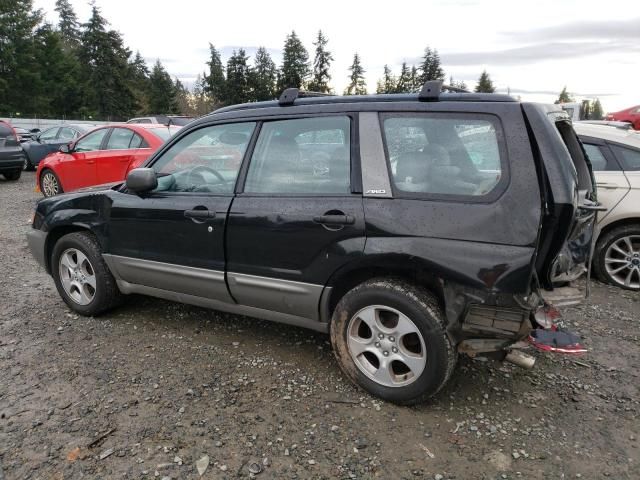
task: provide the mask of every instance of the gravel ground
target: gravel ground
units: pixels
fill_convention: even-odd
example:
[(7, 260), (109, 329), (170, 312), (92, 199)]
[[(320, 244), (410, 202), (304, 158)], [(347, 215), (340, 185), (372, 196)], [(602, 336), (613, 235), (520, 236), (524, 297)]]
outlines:
[(410, 409), (384, 403), (353, 387), (340, 373), (325, 335), (290, 327), (144, 297), (130, 297), (123, 307), (98, 318), (77, 317), (59, 298), (52, 281), (30, 256), (24, 236), (32, 208), (40, 195), (33, 192), (34, 175), (26, 172), (19, 182), (0, 182), (0, 479), (150, 478), (282, 478), (485, 479), (640, 478), (640, 379), (640, 295), (594, 283), (591, 303), (565, 310), (567, 323), (582, 334), (591, 353), (576, 358), (539, 354), (535, 370), (529, 371), (491, 361), (462, 359), (449, 385), (432, 402)]

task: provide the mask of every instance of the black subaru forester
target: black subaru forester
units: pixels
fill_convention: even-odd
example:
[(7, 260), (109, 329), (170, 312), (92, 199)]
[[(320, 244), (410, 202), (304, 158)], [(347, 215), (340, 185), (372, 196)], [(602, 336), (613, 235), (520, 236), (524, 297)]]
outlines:
[(583, 274), (589, 263), (597, 202), (590, 164), (565, 112), (556, 106), (522, 103), (504, 95), (443, 92), (439, 82), (427, 82), (419, 94), (340, 97), (314, 96), (289, 88), (278, 100), (222, 108), (189, 124), (157, 151), (143, 167), (131, 171), (123, 183), (42, 199), (36, 209), (28, 241), (34, 255), (53, 277), (60, 295), (70, 308), (83, 315), (96, 315), (116, 306), (125, 294), (138, 293), (328, 332), (340, 366), (349, 378), (372, 394), (403, 405), (419, 402), (439, 391), (452, 374), (458, 354), (492, 353), (525, 366), (533, 359), (517, 349), (537, 331), (552, 328), (549, 318), (558, 313), (545, 297), (550, 293), (565, 303), (577, 300), (565, 286)]

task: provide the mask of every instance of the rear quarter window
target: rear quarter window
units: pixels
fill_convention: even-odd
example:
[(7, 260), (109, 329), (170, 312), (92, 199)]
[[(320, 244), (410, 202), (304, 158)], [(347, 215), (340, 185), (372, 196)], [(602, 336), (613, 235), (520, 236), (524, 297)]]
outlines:
[(395, 195), (401, 197), (427, 197), (449, 199), (475, 199), (479, 201), (486, 201), (500, 193), (508, 175), (502, 129), (498, 119), (491, 115), (475, 114), (412, 113), (400, 115), (383, 115), (382, 120), (388, 163)]

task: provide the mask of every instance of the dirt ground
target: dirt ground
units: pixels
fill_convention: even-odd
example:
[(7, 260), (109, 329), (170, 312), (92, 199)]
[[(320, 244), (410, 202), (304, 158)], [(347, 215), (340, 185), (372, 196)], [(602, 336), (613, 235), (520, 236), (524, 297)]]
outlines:
[[(30, 213), (40, 194), (34, 193), (34, 173), (25, 173), (19, 182), (0, 181), (0, 479), (181, 479), (268, 478), (495, 479), (640, 479), (640, 293), (627, 292), (594, 282), (590, 303), (564, 310), (568, 325), (582, 334), (589, 353), (576, 359), (533, 352), (539, 358), (533, 371), (482, 359), (462, 359), (450, 384), (432, 402), (408, 409), (384, 403), (352, 386), (340, 373), (331, 351), (327, 336), (300, 329), (144, 297), (130, 297), (123, 307), (98, 318), (77, 317), (60, 300), (52, 281), (29, 254), (25, 239)], [(201, 477), (196, 464), (203, 466), (209, 462)]]

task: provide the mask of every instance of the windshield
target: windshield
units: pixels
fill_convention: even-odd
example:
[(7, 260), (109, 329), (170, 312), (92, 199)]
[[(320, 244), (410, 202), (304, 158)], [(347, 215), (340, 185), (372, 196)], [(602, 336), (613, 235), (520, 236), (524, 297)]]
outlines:
[(165, 141), (167, 140), (178, 131), (182, 128), (178, 126), (171, 126), (169, 127), (165, 127), (149, 129), (149, 131), (154, 134), (162, 140)]

